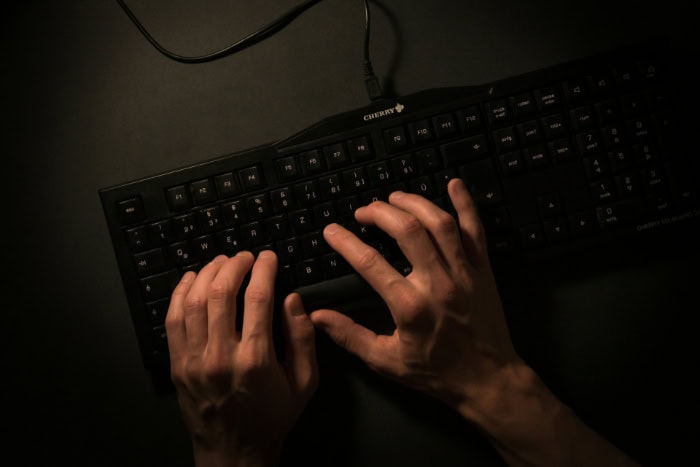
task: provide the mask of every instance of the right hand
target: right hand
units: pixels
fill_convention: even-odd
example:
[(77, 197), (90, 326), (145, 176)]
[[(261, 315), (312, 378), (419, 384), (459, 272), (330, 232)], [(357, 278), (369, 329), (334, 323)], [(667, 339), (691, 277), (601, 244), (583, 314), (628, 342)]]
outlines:
[(487, 253), (484, 232), (474, 204), (461, 180), (451, 180), (447, 188), (459, 221), (425, 199), (413, 194), (393, 193), (387, 203), (377, 202), (355, 211), (358, 222), (376, 225), (395, 239), (414, 270), (404, 278), (376, 251), (341, 226), (329, 225), (324, 232), (326, 239), (384, 299), (397, 327), (392, 335), (378, 335), (334, 310), (318, 310), (311, 314), (312, 323), (329, 334), (335, 342), (363, 360), (373, 369), (402, 383), (437, 397), (489, 435), (498, 451), (510, 466), (639, 466), (633, 460), (578, 419), (573, 411), (559, 401), (514, 350)]
[(456, 178), (448, 184), (448, 192), (458, 215), (458, 221), (426, 199), (418, 195), (396, 192), (389, 197), (389, 202), (376, 202), (355, 211), (358, 222), (377, 226), (393, 237), (412, 266), (412, 272), (404, 278), (375, 250), (361, 241), (349, 231), (335, 224), (327, 226), (324, 233), (327, 243), (344, 257), (349, 263), (378, 293), (387, 304), (396, 326), (393, 335), (380, 335), (352, 321), (350, 317), (333, 310), (317, 310), (310, 315), (314, 325), (325, 331), (335, 342), (367, 363), (371, 368), (404, 384), (439, 398), (471, 419), (478, 418), (477, 400), (493, 397), (492, 387), (501, 385), (503, 373), (515, 372), (522, 362), (513, 348), (499, 295), (488, 257), (484, 232), (474, 203), (462, 181)]

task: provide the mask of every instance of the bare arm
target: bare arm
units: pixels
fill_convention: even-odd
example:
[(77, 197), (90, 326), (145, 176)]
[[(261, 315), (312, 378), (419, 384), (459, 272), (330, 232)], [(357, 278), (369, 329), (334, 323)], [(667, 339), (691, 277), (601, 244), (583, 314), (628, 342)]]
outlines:
[[(290, 295), (285, 302), (283, 311), (286, 348), (284, 363), (276, 357), (272, 336), (273, 290), (278, 261), (273, 252), (261, 252), (256, 260), (250, 252), (243, 252), (231, 258), (217, 257), (197, 274), (186, 273), (173, 293), (166, 321), (167, 335), (171, 358), (171, 372), (183, 416), (191, 434), (195, 462), (198, 467), (241, 466), (271, 466), (277, 464), (284, 439), (316, 389), (318, 377), (315, 355), (314, 330), (298, 295)], [(252, 269), (250, 282), (245, 292), (243, 324), (240, 333), (236, 328), (236, 298), (245, 276)]]
[(408, 386), (432, 395), (443, 401), (487, 434), (506, 461), (512, 466), (636, 466), (630, 458), (588, 427), (567, 407), (556, 398), (535, 373), (518, 355), (513, 347), (487, 253), (485, 237), (475, 206), (461, 180), (452, 180), (448, 186), (449, 195), (458, 214), (458, 223), (451, 216), (420, 196), (402, 193), (393, 193), (388, 203), (378, 202), (358, 210), (355, 215), (359, 222), (378, 226), (394, 238), (413, 267), (411, 274), (405, 277), (392, 268), (378, 253), (341, 226), (331, 224), (324, 232), (327, 242), (345, 258), (375, 289), (388, 305), (397, 328), (391, 336), (379, 335), (353, 322), (349, 317), (332, 310), (317, 310), (310, 315), (314, 325), (324, 330), (337, 343), (366, 362), (373, 369)]

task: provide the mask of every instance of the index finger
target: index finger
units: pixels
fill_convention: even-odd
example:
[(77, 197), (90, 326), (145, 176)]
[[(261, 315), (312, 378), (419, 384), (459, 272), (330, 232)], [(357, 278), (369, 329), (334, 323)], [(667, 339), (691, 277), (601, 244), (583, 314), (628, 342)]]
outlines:
[(412, 284), (393, 267), (379, 254), (377, 250), (364, 243), (351, 232), (338, 224), (328, 224), (323, 232), (326, 242), (345, 259), (360, 276), (364, 278), (388, 305), (394, 319), (398, 323), (398, 319), (393, 310), (392, 304), (399, 303), (402, 298), (412, 292)]
[(248, 252), (241, 252), (225, 262), (210, 285), (208, 309), (208, 332), (209, 338), (208, 347), (224, 348), (232, 340), (237, 342), (236, 321), (236, 316), (238, 312), (236, 308), (236, 299), (245, 276), (252, 266), (254, 257)]

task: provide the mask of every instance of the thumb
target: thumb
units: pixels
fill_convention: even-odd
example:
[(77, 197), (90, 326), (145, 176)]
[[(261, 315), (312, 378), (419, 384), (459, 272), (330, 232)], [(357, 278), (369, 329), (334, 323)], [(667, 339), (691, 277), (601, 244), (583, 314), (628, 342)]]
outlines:
[(315, 311), (310, 315), (313, 325), (321, 329), (339, 346), (362, 360), (374, 370), (384, 373), (390, 373), (393, 366), (390, 363), (396, 355), (390, 348), (394, 341), (393, 336), (378, 335), (367, 328), (356, 323), (348, 316), (333, 310), (322, 309)]
[(283, 305), (284, 331), (286, 346), (284, 366), (291, 386), (306, 398), (310, 398), (317, 386), (319, 380), (314, 334), (314, 327), (305, 311), (300, 295), (295, 293), (289, 295), (285, 300)]

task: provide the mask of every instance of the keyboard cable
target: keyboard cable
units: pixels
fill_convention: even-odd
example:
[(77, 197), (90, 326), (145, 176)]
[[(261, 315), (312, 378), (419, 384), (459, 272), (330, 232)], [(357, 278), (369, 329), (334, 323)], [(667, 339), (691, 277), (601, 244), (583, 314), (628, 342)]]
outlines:
[[(209, 62), (225, 57), (249, 47), (271, 36), (285, 27), (303, 13), (322, 0), (307, 0), (297, 5), (269, 24), (234, 43), (220, 50), (203, 55), (193, 56), (186, 56), (175, 53), (162, 46), (149, 32), (127, 5), (124, 0), (116, 0), (132, 22), (147, 40), (155, 49), (168, 58), (181, 63), (190, 64), (197, 64)], [(373, 101), (383, 98), (381, 86), (374, 72), (370, 57), (370, 15), (369, 0), (364, 0), (365, 14), (364, 68), (365, 84), (369, 98)]]
[(379, 80), (374, 72), (370, 56), (371, 15), (370, 14), (369, 0), (364, 0), (365, 18), (365, 29), (364, 52), (364, 61), (365, 83), (368, 96), (372, 101), (378, 100), (384, 97)]

